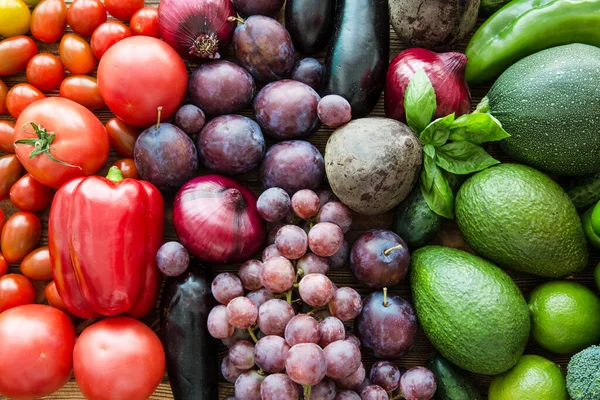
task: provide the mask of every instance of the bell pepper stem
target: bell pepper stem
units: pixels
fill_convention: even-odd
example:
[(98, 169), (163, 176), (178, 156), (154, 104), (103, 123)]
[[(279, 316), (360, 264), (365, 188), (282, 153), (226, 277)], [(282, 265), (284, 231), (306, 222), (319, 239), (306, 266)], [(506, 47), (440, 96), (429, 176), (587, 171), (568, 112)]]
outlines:
[(115, 183), (116, 183), (123, 180), (124, 179), (123, 175), (121, 171), (118, 167), (114, 166), (112, 166), (109, 170), (107, 175), (106, 178), (111, 181)]

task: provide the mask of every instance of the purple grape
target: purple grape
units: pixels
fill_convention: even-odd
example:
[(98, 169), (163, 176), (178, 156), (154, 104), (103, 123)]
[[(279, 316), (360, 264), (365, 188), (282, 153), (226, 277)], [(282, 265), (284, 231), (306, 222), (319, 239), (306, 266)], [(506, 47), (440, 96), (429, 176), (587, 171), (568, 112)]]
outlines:
[(255, 303), (258, 308), (259, 306), (259, 312), (260, 310), (260, 306), (266, 302), (270, 300), (275, 298), (275, 295), (271, 292), (265, 288), (261, 288), (261, 289), (254, 291), (249, 292), (246, 296), (249, 299)]
[(299, 399), (298, 386), (285, 374), (278, 373), (267, 376), (261, 384), (260, 392), (262, 400), (295, 400)]
[(279, 257), (283, 257), (283, 254), (280, 252), (275, 244), (273, 244), (268, 246), (263, 250), (262, 257), (263, 263), (267, 261), (272, 258)]
[(355, 319), (360, 313), (362, 309), (362, 299), (359, 293), (355, 289), (348, 287), (342, 287), (337, 289), (329, 303), (329, 309), (332, 315), (343, 321), (349, 321)]
[(360, 348), (361, 346), (361, 342), (359, 338), (355, 335), (351, 333), (346, 333), (345, 340), (349, 341), (353, 343), (358, 347)]
[(276, 140), (285, 140), (303, 138), (309, 136), (319, 128), (320, 124), (317, 113), (317, 106), (321, 97), (311, 87), (300, 82), (291, 80), (281, 80), (267, 85), (259, 92), (253, 103), (254, 111), (258, 123), (263, 130), (264, 134)]
[(240, 340), (234, 344), (229, 348), (228, 355), (229, 362), (235, 367), (240, 370), (247, 370), (253, 367), (255, 363), (254, 356), (254, 345), (250, 342), (246, 340)]
[(224, 339), (228, 338), (232, 336), (234, 331), (234, 327), (228, 323), (226, 313), (227, 315), (227, 308), (223, 305), (216, 305), (210, 312), (208, 316), (207, 323), (207, 327), (209, 332), (214, 338), (219, 339)]
[(437, 388), (435, 376), (430, 370), (424, 367), (414, 367), (405, 372), (400, 379), (400, 389), (403, 396), (406, 400), (430, 400), (434, 395)]
[(263, 263), (261, 261), (252, 259), (247, 261), (242, 264), (238, 272), (238, 275), (245, 290), (257, 290), (261, 288), (262, 284), (260, 278), (260, 274), (262, 267)]
[[(327, 362), (327, 370), (326, 375), (333, 379), (342, 379), (348, 377), (360, 367), (362, 358), (360, 349), (351, 342), (344, 340), (340, 340), (331, 343), (324, 348), (324, 351)], [(364, 379), (364, 375), (358, 382), (358, 385)]]
[(322, 381), (315, 385), (311, 389), (311, 394), (309, 400), (334, 400), (336, 393), (336, 384), (331, 380), (325, 377)]
[(320, 208), (319, 199), (315, 192), (309, 189), (303, 189), (293, 194), (291, 201), (291, 205), (293, 210), (298, 217), (304, 219), (308, 219), (314, 216), (318, 213)]
[(366, 371), (363, 364), (361, 362), (360, 365), (355, 372), (345, 378), (337, 379), (336, 382), (340, 387), (359, 391), (361, 384), (365, 381)]
[(340, 202), (336, 201), (332, 201), (322, 206), (322, 207), (318, 214), (317, 218), (317, 222), (328, 222), (333, 223), (338, 226), (342, 229), (343, 233), (347, 233), (350, 229), (352, 224), (352, 215), (350, 209), (346, 206)]
[(299, 227), (294, 225), (286, 225), (279, 230), (277, 234), (275, 243), (280, 253), (285, 257), (291, 260), (294, 260), (302, 257), (306, 253), (308, 245), (308, 240), (306, 232)]
[(183, 245), (177, 242), (172, 241), (163, 244), (159, 249), (156, 255), (156, 262), (157, 266), (162, 273), (167, 276), (172, 276), (172, 277), (181, 275), (189, 267), (190, 258), (189, 254)]
[(260, 128), (257, 123), (246, 117), (238, 115), (223, 115), (212, 120), (205, 125), (197, 139), (196, 143), (201, 161), (208, 168), (218, 173), (233, 175), (245, 173), (257, 167), (260, 163), (265, 153), (266, 147), (265, 141)]
[(276, 14), (281, 8), (286, 0), (232, 0), (233, 3), (236, 9), (241, 15), (245, 17), (255, 15), (259, 15), (272, 16)]
[(331, 343), (337, 341), (344, 340), (346, 335), (345, 332), (345, 328), (341, 320), (337, 318), (333, 317), (328, 317), (319, 322), (319, 331), (320, 335), (319, 344), (324, 347), (325, 347)]
[(262, 338), (257, 342), (254, 348), (254, 359), (259, 368), (268, 373), (274, 373), (284, 371), (286, 357), (290, 347), (282, 337), (273, 335), (269, 335)]
[(298, 314), (289, 321), (285, 329), (284, 336), (287, 343), (291, 346), (302, 343), (318, 343), (320, 337), (319, 328), (319, 324), (316, 319), (306, 314)]
[(345, 99), (338, 95), (327, 95), (321, 99), (318, 105), (318, 115), (323, 124), (329, 127), (336, 128), (349, 122), (352, 117), (352, 112), (350, 103)]
[(219, 303), (226, 305), (233, 299), (244, 295), (243, 286), (240, 279), (235, 275), (231, 273), (221, 273), (215, 277), (211, 285), (212, 294)]
[(283, 336), (287, 324), (294, 315), (294, 311), (290, 304), (283, 300), (279, 299), (272, 299), (264, 303), (259, 307), (258, 326), (266, 335), (272, 335)]
[(344, 391), (339, 391), (334, 399), (335, 400), (361, 400), (361, 398), (356, 392), (349, 390), (342, 390)]
[(379, 361), (373, 365), (370, 371), (370, 380), (373, 384), (381, 386), (386, 392), (391, 392), (397, 389), (399, 385), (400, 379), (400, 372), (398, 367), (394, 363), (387, 361)]
[(241, 340), (249, 340), (250, 336), (247, 330), (245, 329), (239, 329), (235, 328), (233, 333), (231, 337), (222, 340), (222, 342), (225, 346), (229, 348), (230, 347), (237, 342)]
[(326, 305), (330, 301), (334, 294), (334, 289), (333, 284), (329, 278), (322, 274), (308, 274), (303, 277), (299, 284), (298, 288), (300, 296), (305, 303), (315, 307), (321, 307)]
[(344, 240), (344, 235), (342, 229), (338, 226), (329, 222), (320, 222), (313, 226), (308, 235), (308, 244), (312, 252), (323, 257), (329, 257), (334, 255), (341, 247)]
[(260, 276), (262, 285), (271, 292), (275, 293), (279, 293), (287, 291), (293, 286), (295, 275), (295, 271), (293, 265), (287, 258), (281, 257), (275, 257), (266, 261), (263, 265)]
[(276, 144), (269, 149), (266, 154), (260, 169), (260, 177), (263, 188), (279, 187), (285, 190), (288, 194), (293, 195), (296, 191), (307, 188), (310, 189), (316, 189), (321, 183), (324, 177), (325, 171), (323, 157), (317, 148), (308, 142), (304, 141), (295, 140), (293, 141), (287, 141)]
[(236, 328), (242, 329), (246, 329), (255, 324), (258, 314), (258, 307), (252, 300), (245, 297), (237, 297), (229, 302), (227, 306), (227, 319), (230, 324)]
[(361, 392), (360, 396), (361, 400), (388, 400), (389, 398), (387, 392), (381, 387), (377, 385), (372, 384), (364, 388)]
[(208, 115), (215, 116), (234, 113), (243, 109), (250, 104), (255, 92), (255, 88), (254, 79), (246, 70), (231, 62), (223, 60), (202, 63), (190, 77), (188, 85), (188, 93), (192, 102), (201, 109)]
[(221, 372), (223, 376), (227, 381), (234, 384), (237, 379), (244, 371), (237, 368), (230, 361), (229, 357), (225, 357), (221, 364)]
[(282, 188), (273, 187), (264, 191), (259, 197), (257, 203), (257, 209), (262, 218), (270, 222), (282, 221), (290, 211), (291, 203), (290, 196)]
[(316, 255), (313, 253), (307, 253), (297, 261), (296, 267), (299, 271), (301, 268), (303, 275), (314, 274), (314, 273), (326, 275), (328, 271), (329, 267), (327, 259)]
[(318, 189), (316, 192), (319, 198), (321, 207), (322, 207), (326, 204), (333, 201), (339, 202), (340, 201), (331, 190), (327, 188), (322, 188), (324, 189)]
[(291, 79), (301, 82), (309, 86), (315, 90), (319, 90), (319, 88), (324, 68), (322, 64), (317, 60), (313, 58), (304, 58), (299, 60), (296, 64), (291, 76)]
[(327, 363), (323, 349), (316, 344), (312, 343), (302, 343), (292, 347), (287, 354), (285, 366), (286, 372), (291, 379), (295, 382), (302, 385), (315, 385), (321, 381), (325, 376), (327, 367)]
[(328, 261), (331, 268), (340, 268), (346, 265), (349, 259), (350, 247), (347, 241), (344, 240), (339, 250), (332, 256), (328, 257)]
[(186, 104), (179, 108), (175, 116), (175, 124), (186, 133), (189, 135), (193, 135), (199, 133), (204, 126), (206, 121), (206, 118), (204, 113), (201, 109), (196, 106), (192, 104)]
[(260, 389), (261, 384), (265, 377), (254, 370), (243, 372), (235, 382), (235, 399), (254, 400), (261, 400)]

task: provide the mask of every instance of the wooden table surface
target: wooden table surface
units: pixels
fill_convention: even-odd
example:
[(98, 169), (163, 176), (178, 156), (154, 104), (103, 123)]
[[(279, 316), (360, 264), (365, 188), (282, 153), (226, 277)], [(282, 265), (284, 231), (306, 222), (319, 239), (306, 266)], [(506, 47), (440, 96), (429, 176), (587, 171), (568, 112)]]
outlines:
[[(355, 213), (352, 229), (347, 235), (347, 240), (351, 243), (364, 231), (370, 229), (391, 229), (393, 211), (375, 216), (362, 216)], [(435, 351), (420, 328), (417, 338), (412, 348), (397, 364), (406, 368), (423, 364)], [(468, 249), (452, 221), (447, 221), (444, 230), (435, 238), (435, 243), (453, 247)], [(363, 296), (370, 292), (358, 284), (347, 267), (329, 271), (329, 277), (339, 286), (350, 286), (356, 288)], [(518, 273), (508, 272), (526, 296), (537, 285), (545, 281), (544, 278)], [(593, 278), (593, 269), (600, 259), (599, 254), (592, 251), (588, 268), (572, 279), (597, 291)], [(564, 372), (570, 356), (552, 354), (530, 341), (524, 354), (539, 354), (559, 364)], [(71, 379), (62, 389), (44, 399), (84, 399), (75, 381)], [(170, 206), (172, 197), (168, 195), (164, 197), (169, 208), (165, 212), (166, 220), (165, 241), (177, 240), (172, 223)], [(323, 154), (326, 141), (333, 130), (326, 128), (322, 128), (309, 139)], [(166, 373), (163, 381), (150, 398), (157, 400), (173, 399)], [(256, 193), (261, 193), (257, 173), (253, 171), (237, 178)], [(221, 378), (219, 385), (219, 400), (233, 395), (233, 386)], [(390, 59), (399, 53), (404, 47), (399, 41), (395, 33), (391, 30)], [(487, 93), (489, 86), (476, 86), (471, 88), (474, 108), (482, 97)], [(40, 245), (47, 245), (47, 223), (49, 210), (39, 213), (42, 222), (43, 230)], [(391, 290), (411, 302), (408, 283), (406, 281)], [(485, 393), (491, 377), (479, 375), (473, 377), (483, 393)], [(10, 86), (26, 81), (25, 73), (2, 79)], [(8, 200), (0, 201), (0, 208), (9, 216), (18, 211)], [(143, 320), (158, 333), (158, 315), (156, 311)], [(49, 45), (39, 42), (40, 52), (48, 52), (58, 54), (58, 43)], [(229, 271), (237, 272), (238, 265), (213, 266), (214, 273)], [(106, 108), (95, 112), (99, 119), (104, 122), (113, 117), (112, 113)], [(103, 175), (112, 163), (121, 157), (112, 150), (106, 165), (98, 174)], [(491, 146), (490, 153), (502, 161), (510, 161), (496, 146)], [(371, 116), (384, 116), (383, 94)], [(364, 359), (367, 371), (375, 360), (373, 356), (363, 351)], [(43, 283), (38, 283), (39, 293), (38, 302), (44, 302)], [(225, 356), (228, 350), (221, 345), (219, 352), (219, 361)], [(448, 50), (464, 51), (467, 39), (460, 45)], [(157, 7), (159, 0), (147, 0), (145, 5)], [(19, 264), (10, 264), (10, 272), (19, 272)], [(242, 111), (244, 116), (252, 117), (251, 109)], [(8, 115), (0, 115), (0, 119), (13, 119)], [(230, 50), (224, 58), (233, 59)], [(188, 71), (194, 71), (195, 65), (188, 65)], [(55, 91), (47, 95), (57, 96), (59, 92)], [(323, 59), (324, 53), (315, 58)], [(206, 172), (201, 170), (199, 174)]]

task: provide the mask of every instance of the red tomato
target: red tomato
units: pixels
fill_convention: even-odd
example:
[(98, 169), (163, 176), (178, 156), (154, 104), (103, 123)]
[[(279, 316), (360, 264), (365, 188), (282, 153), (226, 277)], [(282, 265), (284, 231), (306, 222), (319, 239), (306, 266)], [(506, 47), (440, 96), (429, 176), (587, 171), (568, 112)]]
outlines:
[(126, 25), (118, 21), (109, 21), (100, 25), (93, 33), (90, 41), (92, 52), (97, 59), (101, 59), (105, 52), (112, 46), (118, 42), (128, 37), (132, 36), (131, 32)]
[(67, 23), (67, 7), (64, 0), (42, 0), (34, 9), (31, 16), (30, 30), (33, 37), (45, 43), (53, 43), (60, 39), (64, 33)]
[(36, 293), (35, 288), (28, 278), (20, 274), (8, 274), (0, 277), (0, 314), (5, 311), (11, 308), (27, 304), (31, 304), (35, 302)]
[(41, 53), (34, 56), (27, 65), (26, 74), (29, 83), (44, 93), (58, 88), (65, 76), (64, 67), (61, 61), (57, 56), (47, 53)]
[(93, 71), (96, 66), (96, 60), (93, 54), (89, 43), (79, 36), (72, 34), (65, 34), (60, 42), (59, 51), (59, 55), (66, 69), (73, 74), (78, 75), (85, 75)]
[(7, 95), (6, 105), (10, 114), (11, 114), (16, 120), (23, 111), (23, 110), (33, 103), (46, 97), (43, 93), (33, 86), (25, 83), (21, 83), (12, 87), (9, 91)]
[(28, 62), (38, 51), (38, 46), (30, 37), (19, 35), (0, 41), (0, 76), (8, 76), (16, 74), (25, 70)]
[(8, 86), (1, 79), (0, 82), (0, 114), (6, 114), (8, 111), (6, 107), (6, 98), (8, 91)]
[(35, 214), (28, 212), (17, 212), (8, 219), (3, 227), (0, 239), (0, 247), (5, 258), (9, 262), (16, 262), (20, 261), (36, 247), (41, 235), (41, 223), (39, 219)]
[(0, 254), (0, 277), (6, 274), (6, 273), (8, 269), (8, 263), (2, 254)]
[(128, 21), (135, 13), (139, 9), (144, 7), (144, 0), (105, 0), (104, 3), (108, 13), (118, 19)]
[(137, 11), (132, 17), (130, 21), (130, 28), (134, 36), (135, 35), (149, 36), (151, 37), (160, 38), (160, 34), (158, 22), (158, 9), (151, 7), (146, 7)]
[(10, 189), (14, 183), (16, 183), (20, 179), (23, 174), (23, 168), (16, 155), (12, 154), (0, 156), (0, 200), (8, 198)]
[(13, 204), (22, 211), (37, 212), (41, 211), (50, 206), (53, 196), (53, 190), (36, 181), (30, 174), (25, 174), (10, 188), (10, 199)]
[(96, 78), (94, 78), (89, 76), (75, 75), (67, 78), (60, 84), (60, 96), (78, 103), (91, 110), (97, 110), (103, 108), (105, 104), (100, 94)]
[(110, 143), (117, 153), (125, 157), (133, 157), (133, 153), (135, 142), (142, 131), (142, 129), (129, 125), (118, 118), (111, 118), (106, 124), (106, 129), (109, 136)]
[(150, 396), (162, 380), (165, 368), (165, 360), (164, 351), (160, 340), (154, 332), (140, 321), (127, 317), (115, 317), (105, 319), (92, 325), (83, 331), (76, 343), (73, 354), (73, 367), (76, 380), (83, 395), (90, 400), (145, 400)]
[(141, 179), (134, 161), (132, 158), (124, 158), (117, 161), (111, 165), (118, 167), (122, 173), (124, 178), (128, 178), (140, 180)]
[(13, 146), (14, 138), (14, 122), (6, 120), (0, 120), (0, 151), (6, 153), (14, 153), (14, 144)]
[(20, 266), (20, 270), (23, 275), (32, 280), (37, 280), (44, 281), (52, 279), (53, 275), (48, 246), (44, 246), (36, 249), (29, 253), (23, 260)]
[[(51, 188), (57, 188), (71, 178), (91, 175), (97, 172), (105, 163), (109, 153), (109, 142), (107, 133), (103, 125), (93, 113), (84, 107), (70, 100), (58, 97), (49, 97), (33, 104), (24, 111), (17, 121), (14, 136), (16, 141), (23, 139), (30, 139), (29, 143), (16, 145), (15, 152), (25, 169), (40, 183)], [(42, 128), (36, 134), (30, 122)], [(30, 154), (35, 151), (44, 153), (30, 159)], [(55, 135), (50, 147), (48, 141), (49, 135)]]
[(91, 36), (95, 29), (100, 25), (107, 20), (107, 15), (105, 7), (100, 0), (76, 0), (68, 7), (67, 18), (69, 26), (77, 33), (84, 36)]
[(135, 36), (123, 40), (110, 48), (104, 55), (99, 65), (98, 72), (98, 82), (101, 95), (108, 106), (113, 113), (128, 124), (145, 128), (156, 122), (156, 111), (159, 106), (163, 107), (162, 113), (165, 121), (173, 116), (182, 102), (187, 88), (188, 74), (185, 64), (174, 49), (159, 39), (143, 36)]
[(47, 285), (45, 289), (45, 293), (46, 299), (51, 306), (56, 308), (64, 312), (68, 315), (71, 315), (61, 298), (57, 290), (54, 280)]
[(73, 324), (66, 314), (54, 308), (45, 305), (33, 304), (14, 308), (0, 315), (0, 353), (3, 361), (0, 365), (0, 393), (10, 398), (31, 399), (46, 396), (58, 390), (69, 380), (73, 363), (73, 352), (76, 336)]

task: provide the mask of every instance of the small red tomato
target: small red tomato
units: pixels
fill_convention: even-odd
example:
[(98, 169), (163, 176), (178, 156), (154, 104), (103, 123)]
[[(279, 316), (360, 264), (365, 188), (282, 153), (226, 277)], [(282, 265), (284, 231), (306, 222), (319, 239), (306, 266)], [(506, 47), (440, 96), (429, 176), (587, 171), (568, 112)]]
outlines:
[(53, 194), (53, 190), (36, 181), (30, 174), (25, 174), (10, 188), (10, 199), (13, 204), (22, 211), (37, 212), (41, 211), (51, 205)]
[(53, 275), (48, 246), (44, 246), (36, 249), (29, 253), (23, 260), (20, 266), (20, 270), (23, 275), (32, 280), (44, 281), (52, 279)]
[(59, 51), (59, 56), (66, 69), (73, 74), (78, 75), (85, 75), (93, 71), (96, 66), (96, 60), (93, 54), (89, 43), (79, 36), (72, 34), (65, 34), (60, 42)]
[(33, 103), (46, 97), (43, 93), (33, 86), (25, 83), (20, 83), (11, 88), (8, 93), (6, 103), (9, 112), (16, 120), (24, 109)]
[(13, 142), (14, 142), (14, 125), (15, 125), (13, 121), (4, 120), (0, 120), (0, 151), (6, 153), (15, 153)]
[(16, 36), (0, 41), (0, 76), (8, 76), (24, 71), (29, 61), (34, 55), (38, 53), (38, 47), (34, 40), (26, 36), (20, 35), (21, 36)]
[(0, 80), (0, 114), (6, 114), (8, 111), (6, 107), (6, 98), (8, 91), (8, 87), (4, 81)]
[(135, 13), (139, 9), (144, 7), (144, 0), (105, 0), (104, 3), (108, 13), (118, 19), (128, 21)]
[(71, 314), (62, 300), (57, 290), (55, 282), (51, 281), (45, 288), (45, 293), (46, 299), (51, 306), (60, 310), (64, 312), (68, 315), (72, 315)]
[(91, 36), (95, 29), (107, 20), (107, 15), (105, 7), (100, 0), (75, 0), (69, 7), (67, 13), (67, 20), (70, 27), (77, 33), (84, 36)]
[(39, 219), (35, 214), (28, 212), (17, 212), (8, 219), (3, 227), (0, 239), (0, 247), (7, 262), (19, 262), (36, 247), (41, 235), (41, 224)]
[(142, 133), (142, 129), (132, 126), (117, 118), (111, 118), (106, 124), (106, 129), (109, 136), (110, 144), (113, 149), (123, 157), (133, 157), (134, 146), (138, 136)]
[(128, 178), (140, 180), (141, 179), (134, 161), (132, 158), (124, 158), (117, 161), (111, 165), (118, 167), (122, 173), (124, 178)]
[(47, 53), (41, 53), (34, 56), (29, 62), (26, 71), (26, 75), (29, 83), (38, 89), (43, 92), (48, 92), (58, 88), (65, 76), (64, 67), (61, 61), (57, 56)]
[(160, 34), (158, 22), (158, 9), (151, 7), (146, 7), (137, 11), (132, 17), (130, 21), (130, 28), (133, 35), (140, 35), (153, 37), (160, 38)]
[(64, 0), (42, 0), (34, 9), (31, 16), (30, 30), (33, 37), (45, 43), (53, 43), (60, 39), (64, 33), (67, 23), (67, 7)]
[(105, 52), (112, 46), (118, 42), (128, 37), (132, 36), (131, 32), (126, 25), (118, 21), (109, 21), (100, 25), (93, 33), (90, 41), (92, 52), (97, 59), (101, 59)]
[(20, 162), (15, 154), (8, 154), (0, 157), (0, 201), (9, 197), (10, 187), (15, 183), (20, 179), (23, 174), (23, 168)]
[(2, 254), (0, 254), (0, 277), (6, 274), (6, 273), (8, 269), (8, 263)]
[(8, 274), (0, 277), (0, 313), (1, 313), (11, 308), (27, 304), (34, 304), (36, 295), (35, 288), (28, 278), (20, 274)]
[(96, 78), (80, 75), (74, 75), (65, 79), (60, 86), (60, 96), (76, 102), (93, 111), (103, 108), (105, 104), (100, 94)]

